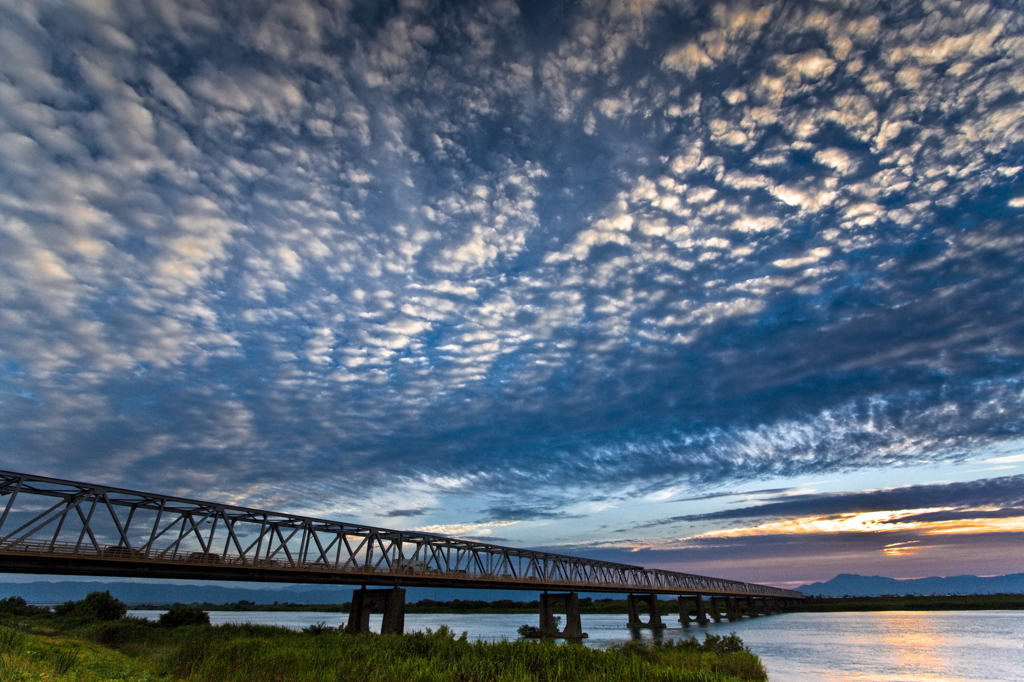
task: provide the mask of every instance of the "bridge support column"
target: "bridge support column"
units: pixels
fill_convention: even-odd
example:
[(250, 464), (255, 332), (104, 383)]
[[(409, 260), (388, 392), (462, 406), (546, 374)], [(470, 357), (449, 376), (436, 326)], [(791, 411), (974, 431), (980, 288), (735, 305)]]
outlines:
[(642, 621), (640, 621), (637, 606), (637, 601), (636, 596), (632, 594), (628, 594), (627, 597), (628, 617), (627, 628), (634, 629), (643, 627)]
[(756, 600), (753, 596), (748, 596), (746, 599), (747, 611), (747, 616), (750, 618), (758, 617)]
[(704, 608), (704, 601), (702, 595), (698, 595), (695, 597), (696, 611), (696, 619), (698, 624), (705, 625), (708, 623), (708, 618)]
[(734, 597), (730, 597), (726, 599), (727, 609), (727, 618), (731, 621), (740, 620), (742, 616), (741, 606), (738, 598)]
[(691, 621), (690, 614), (690, 602), (691, 598), (687, 597), (679, 596), (678, 601), (679, 621), (684, 627), (688, 627)]
[[(582, 629), (578, 594), (574, 592), (549, 594), (545, 592), (540, 595), (540, 621), (539, 632), (541, 637), (575, 639), (581, 639), (589, 636)], [(564, 600), (566, 615), (566, 622), (563, 630), (559, 631), (556, 625), (553, 609), (554, 605), (559, 600)]]
[[(629, 594), (627, 602), (628, 603), (629, 617), (627, 627), (632, 628), (643, 628), (660, 629), (667, 626), (661, 621), (657, 595), (653, 594)], [(640, 620), (638, 606), (639, 602), (647, 602), (649, 610), (649, 620), (646, 624)]]
[(353, 592), (352, 602), (347, 629), (352, 632), (369, 632), (369, 618), (372, 609), (379, 608), (383, 609), (383, 618), (381, 630), (381, 634), (403, 634), (404, 630), (405, 602), (405, 590), (400, 588), (368, 590), (364, 587)]
[(715, 596), (710, 597), (711, 615), (715, 622), (721, 622), (722, 618), (721, 611), (721, 606), (719, 602), (719, 598)]

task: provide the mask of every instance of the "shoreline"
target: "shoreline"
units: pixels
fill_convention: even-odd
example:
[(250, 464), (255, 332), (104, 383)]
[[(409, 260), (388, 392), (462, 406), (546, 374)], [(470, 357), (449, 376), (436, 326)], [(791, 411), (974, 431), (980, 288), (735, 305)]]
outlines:
[[(1024, 610), (1024, 594), (1003, 594), (999, 595), (949, 595), (858, 597), (808, 597), (804, 603), (783, 609), (783, 613), (832, 612), (999, 610)], [(409, 614), (537, 614), (540, 602), (511, 602), (504, 600), (493, 602), (468, 601), (436, 602), (423, 600), (406, 605), (405, 612)], [(292, 603), (258, 604), (243, 601), (223, 604), (193, 603), (206, 611), (269, 612), (303, 612), (348, 613), (350, 604), (310, 604)], [(628, 614), (628, 609), (626, 600), (589, 600), (580, 599), (580, 614)], [(134, 610), (166, 610), (174, 604), (138, 603), (129, 605)], [(678, 603), (674, 600), (659, 601), (661, 615), (678, 614)], [(557, 608), (555, 613), (565, 613)]]

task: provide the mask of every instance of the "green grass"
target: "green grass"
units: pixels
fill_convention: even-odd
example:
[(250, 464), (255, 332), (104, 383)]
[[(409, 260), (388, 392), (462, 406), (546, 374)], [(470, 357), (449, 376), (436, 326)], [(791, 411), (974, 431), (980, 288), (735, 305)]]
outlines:
[(197, 682), (293, 681), (298, 682), (524, 682), (528, 681), (563, 682), (613, 681), (618, 682), (724, 682), (728, 680), (763, 680), (767, 678), (758, 658), (746, 651), (719, 653), (688, 645), (648, 646), (634, 643), (602, 652), (579, 645), (521, 641), (472, 642), (443, 628), (436, 632), (414, 633), (401, 636), (330, 634), (315, 636), (301, 633), (224, 630), (222, 625), (215, 636), (196, 630), (189, 630), (166, 663), (172, 675)]
[(528, 641), (474, 642), (443, 627), (439, 631), (392, 636), (342, 633), (332, 629), (297, 633), (283, 628), (248, 625), (193, 626), (166, 629), (133, 618), (87, 624), (35, 617), (20, 621), (18, 628), (0, 627), (0, 680), (7, 682), (170, 682), (177, 679), (192, 682), (731, 682), (768, 679), (758, 658), (744, 649), (738, 638), (709, 638), (702, 646), (693, 639), (651, 646), (634, 641), (605, 651), (578, 645)]
[(38, 635), (28, 634), (6, 627), (0, 627), (0, 681), (12, 682), (163, 682), (169, 678), (158, 673), (151, 661), (132, 657), (80, 638), (64, 635)]

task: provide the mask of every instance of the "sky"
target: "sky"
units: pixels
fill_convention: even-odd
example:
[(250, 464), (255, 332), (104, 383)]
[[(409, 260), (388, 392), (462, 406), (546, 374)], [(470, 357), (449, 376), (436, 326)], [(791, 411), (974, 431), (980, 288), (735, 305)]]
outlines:
[(852, 573), (897, 577), (1020, 572), (1024, 556), (1024, 17), (1013, 2), (776, 2), (301, 0), (0, 0), (0, 468), (783, 586)]

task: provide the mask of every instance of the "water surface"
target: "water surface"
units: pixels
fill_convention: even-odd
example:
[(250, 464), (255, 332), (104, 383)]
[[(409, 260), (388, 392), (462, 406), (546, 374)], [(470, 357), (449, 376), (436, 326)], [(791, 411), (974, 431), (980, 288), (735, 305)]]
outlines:
[[(894, 612), (785, 614), (703, 626), (680, 627), (673, 615), (663, 618), (670, 626), (657, 635), (649, 630), (629, 631), (625, 614), (581, 616), (588, 646), (604, 647), (637, 637), (649, 641), (656, 636), (677, 640), (694, 634), (703, 640), (702, 632), (725, 634), (735, 631), (766, 664), (771, 682), (1024, 682), (1024, 611), (957, 611), (953, 612)], [(406, 614), (407, 632), (448, 625), (457, 633), (467, 632), (472, 639), (516, 639), (516, 629), (523, 623), (537, 624), (537, 616), (529, 614)], [(321, 622), (334, 626), (347, 622), (347, 614), (311, 612), (242, 612), (210, 611), (212, 624), (247, 622), (282, 626), (297, 630)], [(130, 611), (131, 615), (156, 619), (162, 611)], [(381, 615), (371, 616), (371, 630), (380, 631)]]

